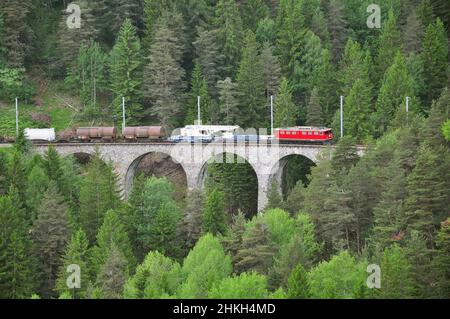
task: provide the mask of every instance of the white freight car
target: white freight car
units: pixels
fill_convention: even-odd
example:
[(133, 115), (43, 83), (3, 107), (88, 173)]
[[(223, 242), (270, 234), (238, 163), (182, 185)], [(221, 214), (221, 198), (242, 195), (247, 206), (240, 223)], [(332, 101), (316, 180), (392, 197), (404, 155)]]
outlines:
[(55, 130), (54, 128), (36, 129), (33, 129), (27, 128), (24, 131), (25, 138), (28, 140), (37, 141), (55, 141), (56, 137)]

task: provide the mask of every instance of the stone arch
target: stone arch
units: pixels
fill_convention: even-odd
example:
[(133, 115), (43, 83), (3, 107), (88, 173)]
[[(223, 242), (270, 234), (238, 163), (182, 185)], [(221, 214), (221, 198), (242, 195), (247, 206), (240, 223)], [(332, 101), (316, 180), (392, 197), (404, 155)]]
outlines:
[(125, 172), (123, 188), (123, 193), (125, 198), (128, 198), (128, 196), (131, 191), (134, 177), (139, 166), (143, 159), (149, 155), (159, 154), (165, 156), (181, 169), (183, 176), (185, 186), (188, 186), (188, 176), (187, 171), (185, 167), (182, 162), (177, 161), (172, 155), (166, 152), (155, 150), (156, 151), (151, 151), (143, 153), (134, 158), (127, 166)]
[[(251, 168), (254, 174), (256, 183), (256, 187), (257, 187), (256, 191), (257, 195), (259, 191), (260, 175), (258, 174), (258, 170), (254, 163), (253, 163), (239, 154), (239, 152), (228, 152), (224, 151), (224, 152), (213, 154), (206, 160), (202, 164), (198, 174), (197, 183), (197, 188), (202, 189), (204, 188), (207, 175), (207, 169), (210, 164), (217, 163), (231, 164), (236, 163), (248, 164)], [(255, 206), (256, 210), (258, 207), (258, 202), (257, 202)], [(258, 200), (259, 194), (257, 199)]]
[(269, 185), (266, 186), (270, 189), (271, 183), (276, 179), (280, 193), (284, 195), (282, 187), (283, 185), (283, 177), (286, 167), (290, 160), (295, 158), (299, 158), (305, 161), (305, 163), (309, 163), (309, 170), (306, 171), (305, 174), (309, 173), (311, 167), (316, 165), (315, 158), (314, 156), (308, 156), (304, 154), (296, 153), (291, 153), (280, 157), (276, 164), (271, 168), (270, 176), (268, 181)]

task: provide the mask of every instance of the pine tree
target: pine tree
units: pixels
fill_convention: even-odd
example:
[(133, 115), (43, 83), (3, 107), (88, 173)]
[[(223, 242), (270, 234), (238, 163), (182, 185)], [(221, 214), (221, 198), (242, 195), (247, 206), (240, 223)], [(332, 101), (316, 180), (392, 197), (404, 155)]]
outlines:
[(440, 96), (442, 90), (446, 85), (449, 65), (448, 61), (449, 53), (448, 54), (449, 49), (448, 40), (446, 34), (445, 28), (441, 20), (438, 17), (434, 23), (429, 25), (426, 30), (423, 42), (423, 51), (422, 55), (424, 63), (424, 70), (427, 70), (424, 74), (426, 87), (425, 92), (425, 105), (431, 105), (432, 101)]
[(320, 101), (319, 92), (316, 86), (312, 91), (311, 94), (307, 108), (307, 114), (306, 125), (318, 127), (323, 126), (324, 121), (323, 120), (323, 115), (322, 108), (320, 104)]
[(223, 193), (218, 190), (214, 189), (207, 195), (203, 211), (202, 222), (202, 234), (210, 233), (216, 236), (220, 234), (224, 235), (227, 229), (225, 210), (224, 203), (224, 197)]
[(240, 54), (243, 38), (243, 28), (240, 13), (235, 0), (219, 0), (216, 5), (215, 12), (215, 18), (214, 25), (217, 30), (217, 43), (219, 43), (220, 47), (219, 51), (223, 53), (224, 57), (223, 63), (224, 69), (224, 73), (221, 77), (229, 77), (233, 78), (238, 68), (240, 58)]
[(388, 19), (382, 29), (379, 41), (378, 48), (377, 56), (375, 57), (375, 61), (377, 70), (376, 74), (378, 82), (381, 81), (386, 71), (396, 58), (397, 52), (402, 50), (401, 35), (394, 12), (390, 10), (388, 15)]
[[(87, 289), (89, 286), (89, 280), (90, 270), (88, 266), (89, 264), (87, 258), (89, 243), (85, 233), (80, 229), (74, 233), (68, 243), (64, 253), (56, 282), (55, 290), (59, 295), (63, 295), (65, 293), (71, 295), (75, 299), (82, 299), (87, 297)], [(66, 282), (70, 273), (67, 272), (69, 265), (78, 265), (80, 268), (80, 288), (73, 289), (69, 289)]]
[(122, 113), (122, 98), (125, 98), (127, 117), (131, 123), (136, 122), (141, 116), (141, 105), (139, 104), (140, 92), (142, 81), (142, 64), (141, 47), (139, 39), (136, 34), (136, 30), (129, 19), (125, 19), (119, 33), (114, 46), (111, 52), (110, 61), (110, 83), (111, 89), (114, 95), (113, 111), (119, 118)]
[(304, 268), (301, 264), (298, 264), (293, 270), (288, 280), (288, 287), (287, 294), (290, 299), (307, 299), (309, 296), (309, 286), (306, 272)]
[(58, 194), (56, 183), (51, 181), (38, 210), (37, 218), (33, 226), (33, 239), (35, 246), (35, 253), (39, 261), (38, 265), (41, 282), (39, 294), (44, 297), (49, 297), (53, 295), (52, 293), (58, 273), (58, 271), (62, 264), (62, 257), (64, 253), (64, 249), (70, 238), (70, 232), (68, 222), (68, 215), (67, 206), (64, 204), (62, 196)]
[(238, 273), (246, 272), (252, 270), (265, 275), (272, 264), (275, 252), (275, 248), (271, 242), (270, 242), (268, 230), (267, 226), (261, 221), (257, 221), (251, 229), (244, 234), (241, 247), (236, 256), (236, 261), (235, 268)]
[(355, 138), (348, 136), (346, 136), (340, 140), (333, 154), (333, 160), (331, 164), (332, 170), (332, 174), (340, 184), (343, 182), (343, 178), (358, 161), (359, 159), (357, 152)]
[(151, 103), (151, 107), (147, 112), (154, 116), (156, 116), (163, 126), (175, 126), (174, 117), (179, 116), (182, 110), (181, 99), (185, 84), (183, 79), (185, 75), (184, 69), (181, 67), (182, 51), (182, 47), (179, 40), (174, 32), (170, 27), (166, 16), (159, 18), (155, 28), (153, 42), (149, 50), (148, 63), (144, 69), (144, 76), (147, 80), (143, 83), (143, 94), (145, 99)]
[(292, 91), (289, 83), (287, 79), (283, 78), (281, 82), (274, 106), (274, 127), (287, 127), (294, 126), (296, 121), (295, 115), (296, 111), (295, 112), (296, 107), (293, 102)]
[(107, 258), (104, 263), (100, 270), (99, 274), (97, 278), (97, 284), (101, 292), (102, 298), (109, 299), (121, 299), (124, 286), (126, 280), (127, 268), (127, 263), (120, 250), (113, 243), (110, 248), (108, 254)]
[(96, 237), (96, 241), (97, 245), (92, 248), (91, 257), (92, 273), (94, 277), (98, 275), (103, 265), (106, 263), (108, 256), (111, 252), (112, 246), (115, 246), (123, 257), (125, 264), (125, 270), (127, 274), (131, 274), (136, 264), (136, 260), (133, 254), (132, 246), (124, 226), (121, 221), (118, 213), (114, 210), (110, 210), (105, 213), (105, 215), (103, 223)]
[(237, 123), (240, 113), (237, 97), (237, 90), (236, 92), (237, 85), (228, 76), (226, 79), (217, 81), (217, 88), (219, 96), (219, 111), (222, 118), (225, 124), (230, 125)]
[(266, 127), (263, 125), (267, 122), (265, 108), (264, 82), (262, 76), (262, 66), (260, 56), (258, 52), (259, 48), (255, 35), (250, 31), (248, 31), (244, 41), (245, 44), (242, 50), (242, 58), (237, 76), (237, 84), (239, 95), (239, 103), (241, 107), (241, 118), (238, 123), (243, 127), (248, 128), (254, 127), (255, 128)]

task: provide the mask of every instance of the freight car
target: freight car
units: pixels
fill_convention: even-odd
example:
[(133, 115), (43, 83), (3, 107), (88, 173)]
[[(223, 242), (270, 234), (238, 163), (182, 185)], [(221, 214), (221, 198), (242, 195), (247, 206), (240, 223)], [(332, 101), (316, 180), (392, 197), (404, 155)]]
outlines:
[(111, 142), (117, 140), (117, 129), (114, 127), (84, 127), (76, 129), (76, 138), (81, 141), (87, 142), (96, 141), (109, 141)]
[(34, 141), (55, 141), (56, 137), (55, 130), (54, 128), (47, 128), (39, 129), (25, 128), (24, 131), (24, 135), (27, 140)]
[(123, 134), (123, 138), (128, 141), (150, 140), (151, 141), (160, 141), (166, 139), (167, 136), (164, 127), (160, 126), (145, 126), (141, 127), (125, 127)]

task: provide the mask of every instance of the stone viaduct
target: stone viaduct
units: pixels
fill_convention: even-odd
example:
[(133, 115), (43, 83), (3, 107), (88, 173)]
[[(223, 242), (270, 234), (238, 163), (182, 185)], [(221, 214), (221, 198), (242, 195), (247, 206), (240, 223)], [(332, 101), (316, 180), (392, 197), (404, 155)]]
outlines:
[[(120, 185), (125, 199), (131, 189), (135, 171), (140, 161), (148, 154), (157, 152), (169, 155), (175, 163), (179, 163), (186, 175), (188, 189), (203, 188), (208, 163), (215, 162), (233, 163), (237, 161), (242, 163), (247, 162), (251, 165), (255, 172), (258, 180), (258, 211), (262, 211), (267, 203), (267, 195), (272, 179), (276, 178), (281, 186), (282, 171), (289, 157), (293, 155), (303, 156), (314, 162), (318, 161), (320, 155), (329, 156), (333, 150), (333, 146), (266, 143), (214, 143), (206, 144), (196, 143), (192, 144), (188, 143), (173, 144), (169, 143), (62, 143), (56, 144), (52, 143), (61, 156), (66, 156), (81, 153), (93, 154), (97, 149), (104, 161), (112, 161), (116, 171), (120, 178)], [(35, 152), (42, 154), (47, 150), (49, 144), (39, 144), (35, 146)], [(224, 152), (226, 154), (224, 162), (223, 157)], [(363, 153), (362, 148), (358, 152)]]

